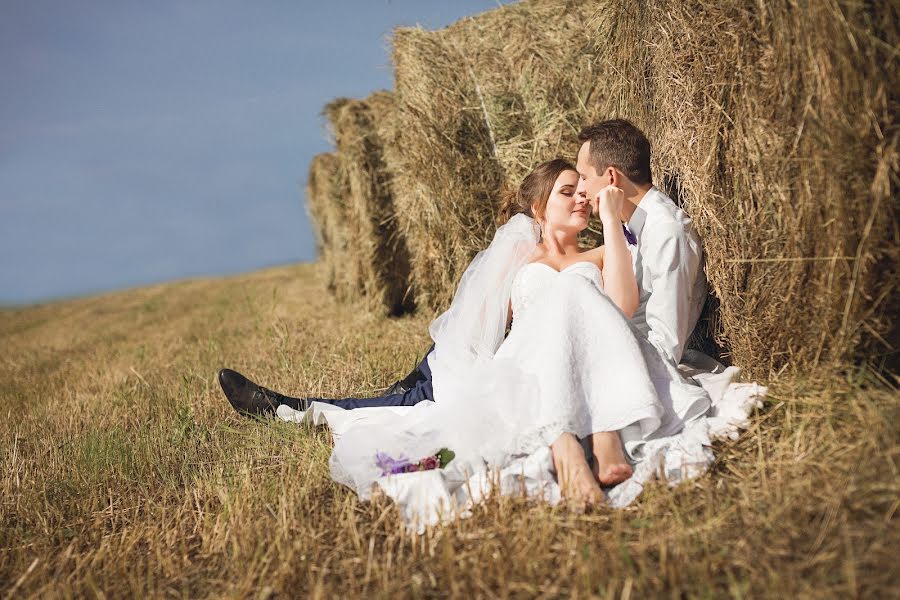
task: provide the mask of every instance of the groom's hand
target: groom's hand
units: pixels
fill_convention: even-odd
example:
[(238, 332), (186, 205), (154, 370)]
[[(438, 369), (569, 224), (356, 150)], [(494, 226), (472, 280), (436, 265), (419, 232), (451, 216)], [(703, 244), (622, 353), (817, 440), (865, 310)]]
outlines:
[(613, 185), (608, 185), (600, 190), (592, 200), (592, 207), (594, 210), (594, 214), (598, 215), (602, 221), (619, 222), (621, 212), (625, 198), (623, 190)]

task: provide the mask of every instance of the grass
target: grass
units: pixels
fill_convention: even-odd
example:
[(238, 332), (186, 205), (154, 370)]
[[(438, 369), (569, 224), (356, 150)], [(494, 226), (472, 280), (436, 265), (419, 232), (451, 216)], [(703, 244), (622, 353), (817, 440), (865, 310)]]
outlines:
[(770, 380), (770, 401), (739, 440), (718, 446), (716, 464), (708, 475), (673, 490), (656, 483), (630, 509), (580, 515), (515, 499), (492, 498), (469, 519), (415, 538), (404, 534), (396, 510), (388, 503), (360, 504), (352, 493), (330, 482), (327, 465), (330, 448), (328, 432), (290, 424), (237, 418), (219, 391), (214, 373), (229, 365), (278, 390), (321, 395), (363, 393), (382, 388), (407, 371), (427, 345), (427, 317), (376, 318), (352, 305), (335, 306), (323, 291), (319, 265), (300, 265), (226, 279), (172, 283), (96, 297), (0, 311), (0, 398), (5, 416), (0, 425), (0, 595), (7, 597), (267, 597), (272, 596), (463, 597), (896, 597), (898, 593), (898, 396), (862, 368), (827, 378)]

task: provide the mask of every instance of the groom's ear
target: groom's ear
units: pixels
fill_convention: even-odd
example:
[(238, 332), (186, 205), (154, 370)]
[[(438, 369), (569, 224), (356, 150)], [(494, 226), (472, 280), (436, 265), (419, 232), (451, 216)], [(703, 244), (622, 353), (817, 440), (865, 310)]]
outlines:
[(606, 175), (608, 175), (611, 185), (617, 187), (621, 187), (621, 175), (614, 167), (610, 166), (607, 169)]

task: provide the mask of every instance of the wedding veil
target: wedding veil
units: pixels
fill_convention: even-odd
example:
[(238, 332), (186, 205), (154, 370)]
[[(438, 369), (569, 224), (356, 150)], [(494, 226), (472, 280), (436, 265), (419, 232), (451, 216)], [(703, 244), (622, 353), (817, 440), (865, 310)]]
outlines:
[(477, 363), (492, 357), (503, 341), (507, 325), (507, 317), (513, 279), (517, 271), (527, 262), (539, 240), (540, 229), (535, 220), (524, 214), (517, 214), (498, 229), (488, 248), (478, 253), (464, 272), (449, 309), (434, 320), (429, 327), (429, 332), (435, 343), (435, 349), (429, 360), (429, 365), (436, 380), (446, 373), (462, 373)]

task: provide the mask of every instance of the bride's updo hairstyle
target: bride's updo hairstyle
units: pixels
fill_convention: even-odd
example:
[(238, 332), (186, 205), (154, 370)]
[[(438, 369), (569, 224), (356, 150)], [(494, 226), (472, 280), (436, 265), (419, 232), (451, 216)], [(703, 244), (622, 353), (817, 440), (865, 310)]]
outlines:
[[(576, 171), (575, 167), (565, 159), (557, 158), (539, 164), (534, 170), (525, 177), (517, 189), (509, 189), (503, 192), (501, 206), (498, 218), (498, 225), (504, 224), (517, 214), (523, 214), (536, 219), (545, 212), (547, 203), (556, 181), (560, 174), (566, 171)], [(538, 215), (533, 214), (532, 205), (536, 208)]]

